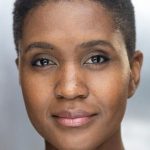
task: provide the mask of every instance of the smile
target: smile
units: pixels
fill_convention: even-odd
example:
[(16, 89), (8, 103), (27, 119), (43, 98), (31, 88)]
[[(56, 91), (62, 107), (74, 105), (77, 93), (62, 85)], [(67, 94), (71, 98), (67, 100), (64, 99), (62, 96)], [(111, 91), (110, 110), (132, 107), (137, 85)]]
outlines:
[(87, 113), (89, 112), (78, 110), (80, 111), (62, 111), (53, 115), (52, 116), (57, 123), (62, 126), (69, 127), (80, 127), (87, 124), (93, 120), (93, 118), (98, 114)]

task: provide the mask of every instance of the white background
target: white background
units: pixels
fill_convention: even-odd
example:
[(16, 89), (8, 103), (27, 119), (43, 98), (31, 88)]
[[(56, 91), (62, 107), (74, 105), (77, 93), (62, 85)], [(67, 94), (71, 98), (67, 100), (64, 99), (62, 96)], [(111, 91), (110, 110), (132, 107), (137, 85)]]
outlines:
[[(0, 0), (0, 150), (44, 150), (44, 144), (42, 139), (36, 132), (32, 126), (29, 121), (26, 113), (22, 96), (18, 81), (18, 73), (16, 68), (15, 63), (16, 54), (13, 41), (12, 26), (12, 12), (14, 0)], [(144, 63), (142, 71), (142, 77), (140, 86), (137, 91), (135, 96), (129, 100), (127, 109), (126, 116), (123, 121), (122, 126), (123, 139), (126, 149), (127, 150), (150, 150), (150, 68), (147, 66), (150, 66), (150, 39), (149, 41), (150, 33), (150, 1), (146, 0), (132, 0), (134, 4), (135, 8), (137, 25), (137, 49), (141, 49), (144, 54)]]

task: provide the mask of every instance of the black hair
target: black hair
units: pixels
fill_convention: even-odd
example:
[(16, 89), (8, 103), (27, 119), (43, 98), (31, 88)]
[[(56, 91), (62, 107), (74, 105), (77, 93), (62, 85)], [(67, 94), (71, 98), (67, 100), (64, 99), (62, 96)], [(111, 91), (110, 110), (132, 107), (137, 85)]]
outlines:
[[(121, 32), (123, 36), (126, 46), (126, 47), (129, 57), (131, 57), (135, 49), (136, 37), (135, 25), (135, 21), (134, 8), (131, 2), (131, 0), (93, 0), (93, 1), (101, 3), (101, 5), (109, 11), (112, 16), (116, 26)], [(14, 39), (16, 47), (17, 52), (19, 51), (18, 44), (18, 43), (22, 36), (22, 33), (23, 23), (26, 16), (30, 10), (49, 1), (60, 1), (58, 0), (16, 0), (15, 4), (14, 2), (13, 21), (13, 25)]]

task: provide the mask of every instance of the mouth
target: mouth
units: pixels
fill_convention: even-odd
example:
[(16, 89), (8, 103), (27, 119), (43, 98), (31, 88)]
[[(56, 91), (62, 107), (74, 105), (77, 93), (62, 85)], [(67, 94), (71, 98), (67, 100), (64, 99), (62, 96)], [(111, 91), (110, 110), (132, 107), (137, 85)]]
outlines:
[(67, 127), (80, 127), (85, 125), (91, 122), (97, 114), (95, 113), (91, 113), (81, 110), (77, 110), (79, 111), (62, 111), (52, 115), (52, 116), (57, 123), (62, 126)]

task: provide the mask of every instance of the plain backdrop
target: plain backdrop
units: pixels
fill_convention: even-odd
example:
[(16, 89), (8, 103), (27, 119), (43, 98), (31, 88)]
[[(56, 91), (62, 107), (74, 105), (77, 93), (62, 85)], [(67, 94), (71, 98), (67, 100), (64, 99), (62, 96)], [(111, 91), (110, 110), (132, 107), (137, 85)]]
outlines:
[[(0, 0), (0, 150), (44, 150), (44, 144), (42, 139), (37, 133), (32, 126), (27, 116), (18, 80), (18, 73), (16, 68), (15, 63), (16, 54), (13, 41), (12, 26), (12, 12), (14, 0)], [(127, 150), (150, 150), (150, 66), (150, 39), (149, 41), (150, 33), (150, 11), (149, 7), (150, 5), (150, 1), (146, 0), (133, 0), (134, 5), (136, 14), (137, 32), (137, 49), (143, 50), (144, 56), (144, 62), (142, 72), (142, 76), (140, 85), (134, 97), (128, 100), (128, 105), (126, 115), (123, 121), (122, 126), (122, 134), (124, 143)]]

